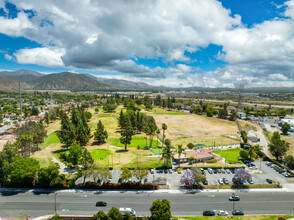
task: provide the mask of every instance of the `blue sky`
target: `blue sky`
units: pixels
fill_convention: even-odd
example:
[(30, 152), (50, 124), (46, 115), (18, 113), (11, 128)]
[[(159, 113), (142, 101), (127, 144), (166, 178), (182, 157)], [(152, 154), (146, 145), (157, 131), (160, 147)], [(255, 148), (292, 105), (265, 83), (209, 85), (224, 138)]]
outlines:
[[(99, 5), (91, 5), (76, 0), (72, 1), (66, 0), (60, 3), (56, 0), (49, 1), (45, 6), (36, 0), (22, 1), (11, 0), (7, 1), (0, 0), (0, 69), (9, 70), (28, 69), (48, 73), (67, 71), (73, 71), (79, 73), (89, 73), (110, 78), (117, 78), (160, 85), (183, 86), (207, 86), (211, 87), (224, 86), (232, 87), (238, 82), (248, 84), (248, 86), (294, 86), (293, 64), (294, 50), (293, 34), (294, 1), (272, 0), (224, 0), (220, 1), (212, 0), (187, 1), (183, 2), (163, 0), (159, 1), (154, 5), (150, 5), (149, 1), (143, 1), (140, 8), (132, 3), (124, 4), (118, 0), (109, 5), (106, 1), (101, 1)], [(91, 13), (92, 16), (82, 16)]]

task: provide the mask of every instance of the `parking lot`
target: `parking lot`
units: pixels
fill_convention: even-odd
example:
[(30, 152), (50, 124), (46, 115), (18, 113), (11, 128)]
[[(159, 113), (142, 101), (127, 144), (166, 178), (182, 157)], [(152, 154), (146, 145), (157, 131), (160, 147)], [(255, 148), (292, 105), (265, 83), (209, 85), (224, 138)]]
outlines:
[[(258, 169), (250, 170), (250, 174), (252, 175), (253, 184), (268, 184), (267, 179), (274, 180), (272, 181), (279, 182), (283, 185), (291, 182), (294, 178), (287, 178), (281, 174), (277, 172), (273, 167), (267, 166), (265, 161), (260, 162), (254, 162), (254, 164)], [(182, 170), (182, 174), (179, 175), (175, 168), (171, 170), (154, 170), (154, 173), (148, 172), (148, 176), (146, 182), (151, 182), (156, 179), (160, 177), (166, 178), (167, 181), (171, 189), (178, 189), (181, 185), (180, 181), (181, 175), (186, 171)], [(209, 185), (218, 185), (221, 183), (217, 180), (221, 179), (223, 180), (224, 178), (228, 180), (228, 184), (233, 184), (232, 179), (234, 176), (231, 169), (225, 169), (227, 168), (219, 170), (221, 172), (217, 172), (214, 168), (212, 174), (209, 173), (207, 169), (202, 169), (205, 174)], [(120, 177), (121, 171), (119, 170), (112, 170), (112, 178), (110, 181), (114, 183), (117, 183)], [(137, 182), (138, 180), (134, 177), (128, 181)], [(261, 174), (259, 171), (259, 168), (261, 168)], [(82, 183), (82, 177), (80, 181)]]

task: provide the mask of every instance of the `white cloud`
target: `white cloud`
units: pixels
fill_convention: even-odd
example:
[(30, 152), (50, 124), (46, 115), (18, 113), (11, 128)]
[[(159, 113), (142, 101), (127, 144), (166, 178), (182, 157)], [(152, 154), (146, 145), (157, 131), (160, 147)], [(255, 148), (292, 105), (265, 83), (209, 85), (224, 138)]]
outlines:
[(63, 62), (61, 58), (64, 54), (66, 52), (62, 49), (54, 48), (35, 48), (31, 49), (22, 49), (17, 51), (14, 55), (15, 56), (18, 63), (25, 64), (35, 64), (43, 66), (52, 67), (60, 67), (64, 66)]
[[(275, 19), (256, 24), (249, 28), (243, 26), (240, 15), (232, 15), (230, 10), (224, 8), (218, 0), (159, 0), (155, 1), (143, 0), (139, 3), (135, 1), (105, 0), (90, 1), (70, 0), (52, 0), (45, 3), (38, 0), (8, 0), (20, 9), (32, 10), (37, 13), (30, 19), (22, 10), (15, 19), (0, 17), (0, 32), (12, 36), (22, 36), (42, 44), (44, 48), (22, 49), (14, 54), (18, 63), (28, 63), (49, 66), (62, 66), (116, 73), (122, 73), (126, 77), (138, 77), (134, 80), (145, 80), (153, 84), (163, 83), (173, 85), (177, 83), (186, 86), (196, 85), (200, 86), (234, 86), (235, 81), (245, 80), (252, 85), (274, 85), (274, 81), (280, 85), (292, 85), (294, 76), (294, 0), (285, 2), (285, 19)], [(215, 44), (223, 47), (216, 57), (229, 63), (225, 68), (205, 73), (199, 73), (199, 68), (190, 66), (192, 61), (186, 54), (206, 47), (210, 44)], [(170, 67), (164, 68), (160, 67), (152, 68), (142, 64), (138, 65), (133, 60), (138, 58), (148, 58), (159, 59), (166, 63), (171, 63)], [(0, 6), (5, 3), (0, 0)], [(183, 63), (175, 65), (176, 61)]]
[(9, 60), (13, 60), (13, 57), (11, 55), (7, 54), (6, 53), (4, 57), (5, 59), (11, 61)]
[(31, 31), (35, 29), (33, 25), (24, 12), (20, 12), (17, 17), (13, 19), (9, 19), (4, 17), (0, 17), (0, 33), (5, 34), (11, 36), (23, 36), (25, 31)]

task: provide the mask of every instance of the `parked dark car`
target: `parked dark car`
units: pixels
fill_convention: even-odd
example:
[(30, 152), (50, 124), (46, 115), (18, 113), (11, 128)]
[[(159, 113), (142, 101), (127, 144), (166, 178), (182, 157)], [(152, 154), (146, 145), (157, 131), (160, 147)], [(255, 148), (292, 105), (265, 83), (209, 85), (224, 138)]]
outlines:
[(215, 212), (213, 211), (207, 210), (209, 211), (204, 211), (203, 214), (203, 216), (215, 216)]
[(229, 201), (240, 201), (240, 197), (235, 195), (233, 195), (229, 197)]
[(208, 181), (206, 180), (205, 180), (201, 182), (205, 185), (208, 185)]
[(107, 206), (107, 203), (102, 201), (98, 201), (100, 202), (96, 202), (96, 206)]
[(228, 179), (224, 178), (223, 179), (224, 184), (228, 185), (229, 183)]
[(234, 174), (235, 174), (235, 169), (231, 169), (231, 173)]
[(216, 174), (218, 173), (217, 169), (213, 169), (213, 173)]
[(240, 210), (233, 210), (232, 215), (244, 215), (244, 212)]
[(226, 173), (224, 169), (221, 169), (221, 171), (224, 175)]
[(270, 185), (271, 184), (274, 182), (270, 179), (266, 179), (266, 183), (267, 181)]
[(164, 173), (167, 174), (168, 172), (168, 170), (166, 169), (164, 169)]
[(218, 168), (217, 171), (217, 173), (221, 173), (221, 169)]

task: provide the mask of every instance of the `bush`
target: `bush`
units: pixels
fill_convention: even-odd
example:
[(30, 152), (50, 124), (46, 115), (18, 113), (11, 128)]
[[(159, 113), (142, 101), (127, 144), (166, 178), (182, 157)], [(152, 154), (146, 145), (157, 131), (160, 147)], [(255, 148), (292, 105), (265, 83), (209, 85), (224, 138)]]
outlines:
[(214, 158), (206, 161), (204, 162), (208, 163), (216, 163), (217, 161), (218, 160)]
[(241, 131), (241, 136), (245, 144), (246, 142), (247, 144), (247, 139), (248, 141), (247, 137), (247, 133), (245, 131)]
[(56, 214), (49, 219), (51, 220), (62, 220), (64, 219), (57, 214)]

